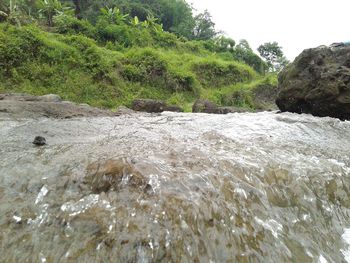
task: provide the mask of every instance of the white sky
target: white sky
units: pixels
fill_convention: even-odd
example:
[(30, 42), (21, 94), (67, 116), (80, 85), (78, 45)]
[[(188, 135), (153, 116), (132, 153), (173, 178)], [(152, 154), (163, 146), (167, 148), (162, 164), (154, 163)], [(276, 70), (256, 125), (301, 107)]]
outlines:
[(327, 45), (336, 42), (350, 41), (350, 0), (230, 0), (187, 0), (196, 9), (201, 12), (207, 9), (211, 14), (216, 25), (216, 29), (223, 31), (237, 42), (241, 39), (246, 39), (255, 51), (261, 43), (277, 41), (282, 48), (288, 59), (292, 60), (305, 49), (322, 45)]

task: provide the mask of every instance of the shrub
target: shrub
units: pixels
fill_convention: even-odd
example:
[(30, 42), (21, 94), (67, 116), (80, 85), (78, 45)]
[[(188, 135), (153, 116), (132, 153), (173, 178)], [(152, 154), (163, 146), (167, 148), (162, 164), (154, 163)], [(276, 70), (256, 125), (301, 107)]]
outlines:
[(198, 93), (196, 80), (194, 75), (187, 72), (171, 71), (168, 73), (167, 84), (168, 88), (169, 88), (173, 91), (189, 91), (193, 92)]
[(180, 45), (185, 51), (187, 51), (195, 53), (199, 53), (203, 51), (204, 51), (204, 49), (202, 41), (187, 41), (185, 42), (181, 42)]
[(254, 70), (263, 75), (268, 68), (268, 65), (257, 55), (252, 51), (248, 49), (245, 49), (240, 47), (236, 47), (233, 52), (233, 59), (236, 60), (241, 61), (252, 67)]
[(218, 87), (227, 85), (231, 85), (236, 83), (251, 80), (254, 76), (253, 70), (248, 67), (232, 62), (225, 62), (212, 59), (207, 59), (194, 63), (192, 67), (202, 85), (205, 87)]
[(126, 25), (105, 24), (104, 21), (101, 25), (101, 23), (97, 25), (98, 31), (99, 39), (104, 42), (108, 41), (116, 43), (124, 47), (132, 47), (132, 40), (131, 36), (130, 27)]
[(143, 49), (135, 51), (130, 51), (127, 55), (123, 63), (122, 77), (129, 81), (139, 82), (168, 90), (172, 92), (177, 91), (194, 91), (197, 84), (195, 77), (192, 73), (185, 70), (178, 69), (173, 66), (171, 67), (160, 53), (152, 49)]
[(95, 38), (96, 36), (96, 30), (93, 25), (92, 25), (86, 20), (80, 20), (72, 16), (66, 15), (63, 15), (55, 17), (55, 23), (57, 32), (61, 34), (82, 34), (86, 36), (91, 38)]
[(42, 41), (37, 37), (38, 33), (35, 29), (31, 27), (19, 28), (10, 26), (8, 27), (4, 24), (0, 26), (0, 30), (2, 31), (0, 34), (0, 67), (4, 74), (8, 74), (12, 69), (21, 65), (27, 61), (34, 59), (38, 56), (41, 49), (43, 45)]
[(244, 89), (239, 89), (226, 96), (222, 96), (222, 102), (220, 102), (224, 105), (230, 106), (234, 106), (248, 108), (254, 109), (254, 103), (252, 98), (252, 94), (250, 90)]
[(166, 78), (167, 65), (166, 61), (161, 58), (158, 53), (150, 49), (144, 49), (146, 50), (134, 51), (128, 53), (124, 62), (124, 69), (122, 74), (127, 80), (148, 83), (146, 84), (157, 86), (164, 86)]
[(156, 45), (159, 47), (170, 48), (174, 48), (178, 46), (178, 43), (179, 41), (176, 35), (163, 31), (154, 31), (153, 33), (153, 37)]

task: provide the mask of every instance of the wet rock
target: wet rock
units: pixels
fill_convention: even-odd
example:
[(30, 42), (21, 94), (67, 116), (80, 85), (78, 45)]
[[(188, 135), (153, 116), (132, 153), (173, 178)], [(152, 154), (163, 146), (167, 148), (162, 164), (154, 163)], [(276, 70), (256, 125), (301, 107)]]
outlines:
[(136, 111), (139, 111), (151, 113), (159, 113), (164, 111), (183, 112), (183, 110), (179, 107), (172, 105), (167, 105), (164, 101), (147, 99), (138, 99), (133, 101), (132, 105), (132, 109)]
[(164, 111), (177, 112), (183, 112), (184, 110), (182, 108), (175, 105), (168, 105), (170, 106), (166, 106)]
[(248, 110), (243, 108), (233, 107), (218, 107), (216, 113), (219, 114), (237, 113), (247, 112)]
[(194, 104), (192, 107), (192, 112), (195, 113), (217, 113), (218, 107), (218, 106), (211, 102), (207, 100), (198, 99)]
[(341, 44), (334, 44), (329, 47), (322, 46), (317, 48), (304, 50), (295, 60), (295, 61), (284, 69), (279, 75), (279, 86), (280, 92), (276, 100), (276, 103), (282, 112), (286, 111), (300, 113), (309, 113), (320, 117), (328, 116), (343, 119), (350, 119), (350, 46)]
[(147, 183), (145, 178), (131, 163), (124, 159), (110, 159), (112, 160), (94, 162), (87, 167), (87, 174), (84, 182), (89, 185), (94, 193), (108, 192), (109, 191), (117, 190), (124, 185), (125, 186), (130, 186), (136, 188), (140, 187), (144, 188)]
[(116, 115), (122, 115), (135, 113), (135, 111), (124, 106), (120, 106), (120, 108), (119, 106), (116, 112)]
[(36, 136), (34, 139), (33, 144), (37, 146), (42, 146), (46, 145), (46, 139), (44, 137), (40, 136)]
[(242, 108), (232, 107), (219, 107), (215, 104), (207, 100), (198, 99), (194, 104), (192, 108), (192, 112), (197, 113), (201, 113), (220, 114), (225, 114), (239, 112), (246, 112), (247, 110)]

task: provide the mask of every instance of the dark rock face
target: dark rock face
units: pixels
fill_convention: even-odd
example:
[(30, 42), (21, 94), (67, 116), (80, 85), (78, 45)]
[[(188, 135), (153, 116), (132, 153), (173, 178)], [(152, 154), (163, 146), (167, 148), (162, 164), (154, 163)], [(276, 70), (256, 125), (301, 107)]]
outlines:
[(195, 113), (200, 113), (219, 114), (225, 114), (239, 112), (246, 112), (247, 110), (234, 107), (219, 107), (215, 104), (207, 100), (198, 99), (194, 104), (192, 108), (192, 112)]
[(279, 86), (280, 92), (276, 100), (277, 105), (281, 111), (286, 111), (300, 113), (308, 113), (322, 117), (327, 116), (350, 120), (350, 45), (342, 45), (332, 45), (329, 47), (322, 46), (317, 48), (304, 50), (295, 60), (295, 61), (284, 69), (279, 76)]
[(132, 109), (136, 111), (139, 111), (151, 113), (159, 113), (164, 111), (183, 112), (183, 111), (184, 110), (177, 106), (172, 105), (168, 105), (164, 102), (159, 100), (143, 99), (138, 99), (133, 101), (132, 105)]

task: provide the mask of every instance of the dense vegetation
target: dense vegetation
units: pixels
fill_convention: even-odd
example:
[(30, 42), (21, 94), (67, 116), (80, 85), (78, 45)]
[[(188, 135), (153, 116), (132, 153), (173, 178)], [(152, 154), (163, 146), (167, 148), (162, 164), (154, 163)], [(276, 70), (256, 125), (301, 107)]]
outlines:
[(219, 34), (208, 12), (194, 16), (191, 8), (184, 0), (144, 0), (130, 1), (124, 0), (90, 1), (26, 0), (17, 1), (8, 0), (0, 2), (0, 78), (0, 92), (23, 92), (38, 94), (56, 93), (69, 100), (88, 103), (92, 105), (112, 108), (122, 105), (128, 105), (136, 98), (148, 98), (161, 99), (184, 107), (188, 110), (195, 99), (200, 97), (209, 99), (221, 105), (233, 105), (254, 108), (258, 106), (253, 103), (251, 90), (262, 85), (274, 85), (275, 77), (266, 74), (269, 70), (269, 65), (253, 52), (247, 41), (243, 40), (236, 45), (235, 41)]

